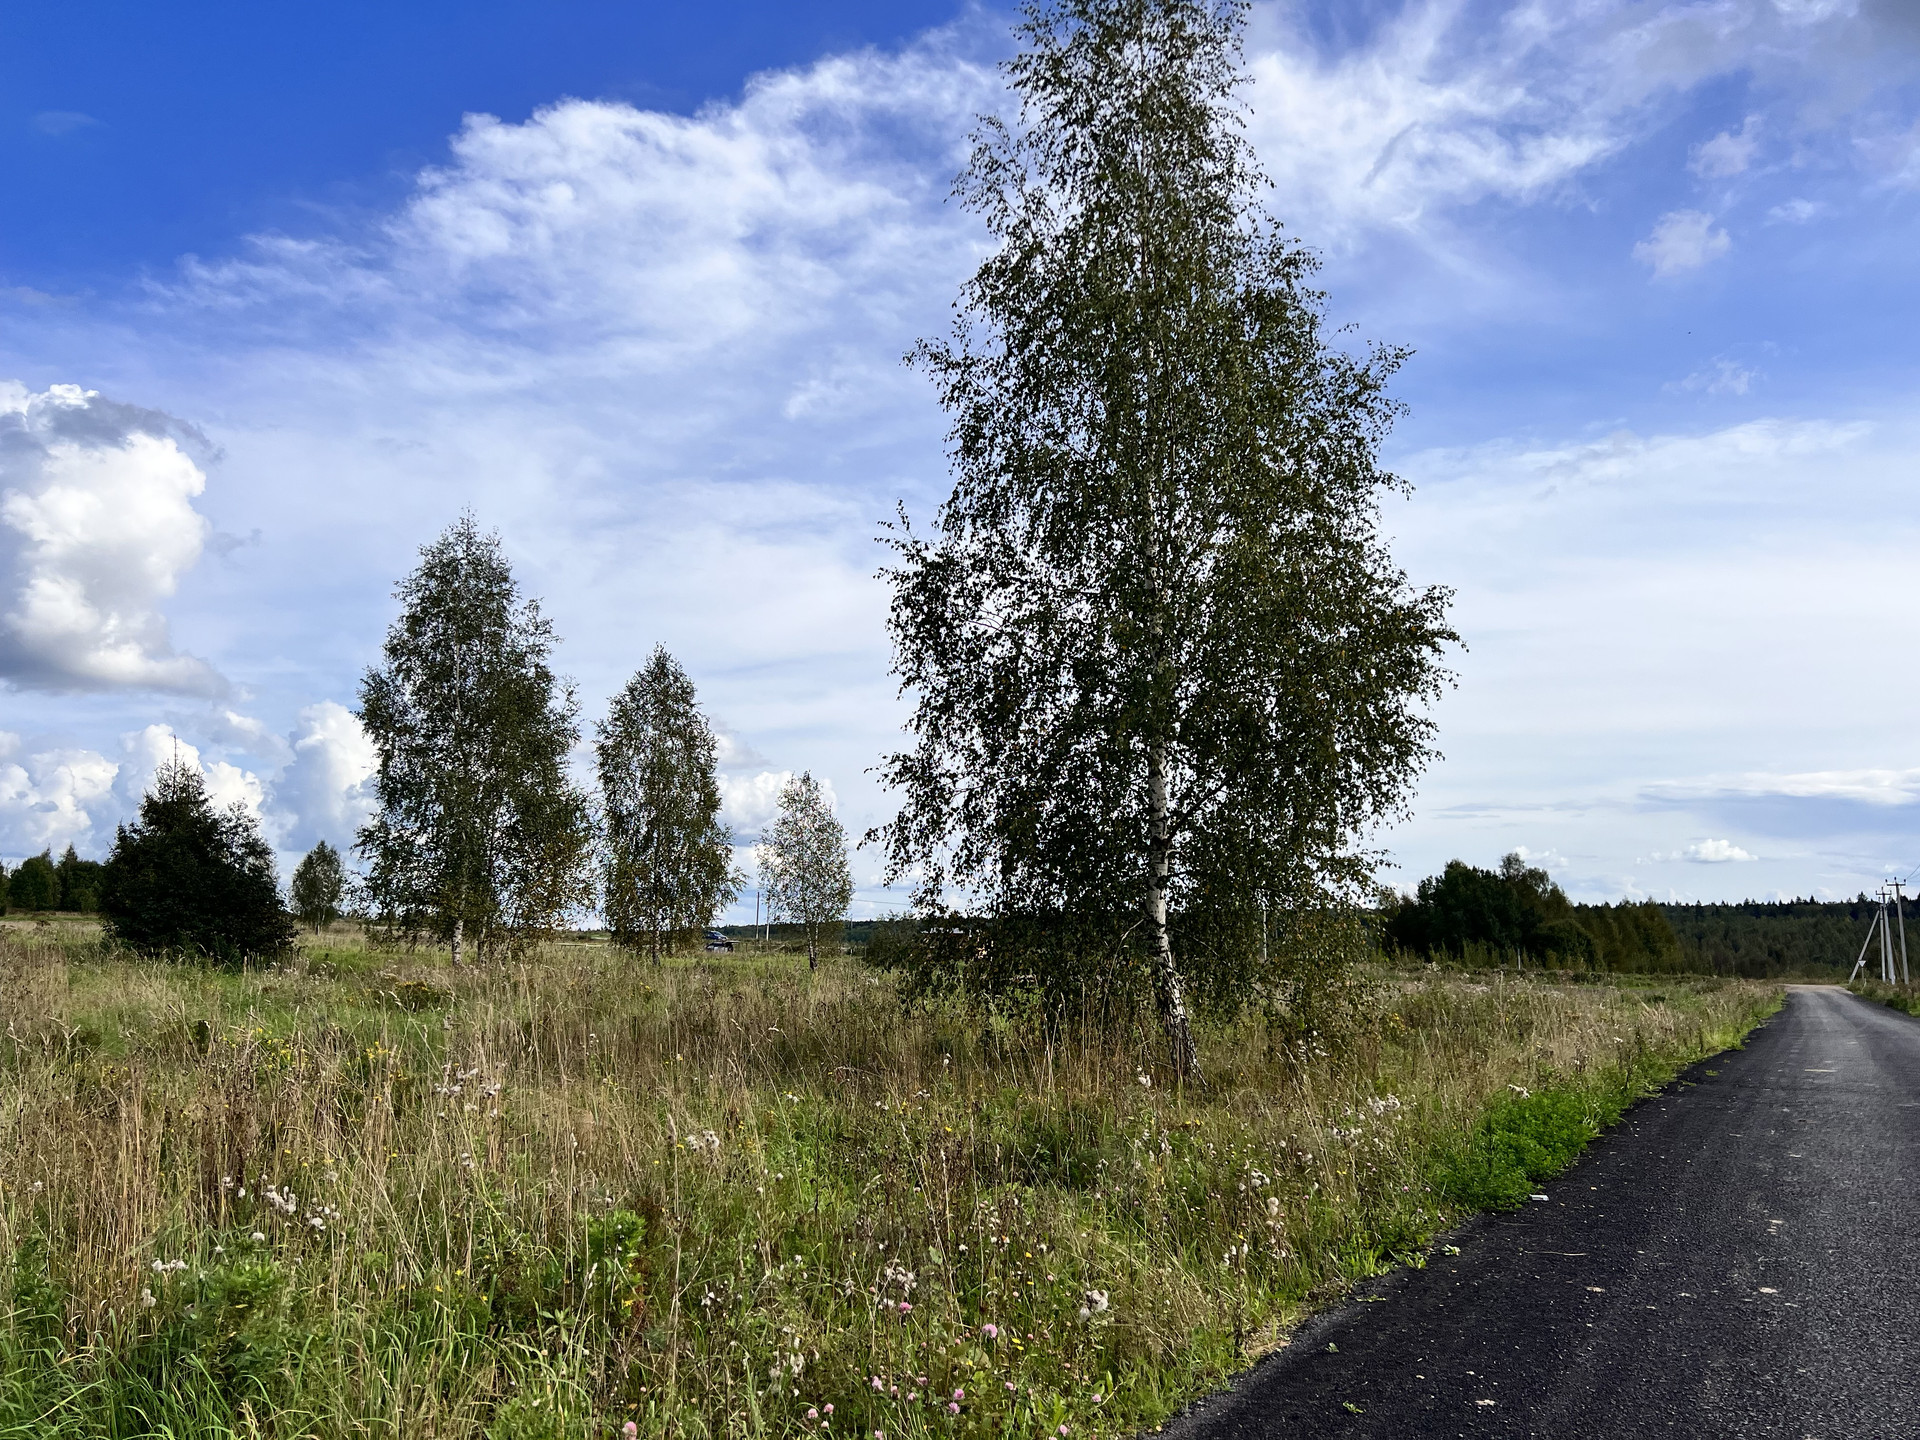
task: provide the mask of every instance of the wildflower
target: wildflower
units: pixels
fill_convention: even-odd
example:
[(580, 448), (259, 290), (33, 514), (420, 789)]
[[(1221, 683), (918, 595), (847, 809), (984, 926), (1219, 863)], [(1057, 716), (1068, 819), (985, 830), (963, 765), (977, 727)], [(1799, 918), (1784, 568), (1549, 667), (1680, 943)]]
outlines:
[(623, 1425), (622, 1433), (626, 1440), (637, 1440), (638, 1430), (637, 1422), (630, 1420)]
[(834, 1412), (834, 1406), (830, 1403), (825, 1405), (824, 1410), (825, 1414), (829, 1416)]
[(1269, 1216), (1278, 1216), (1281, 1206), (1278, 1197), (1270, 1196), (1267, 1200), (1266, 1205)]
[(1058, 1434), (1063, 1437), (1069, 1435), (1069, 1427), (1063, 1423), (1058, 1426)]
[(1084, 1292), (1084, 1298), (1087, 1305), (1094, 1314), (1105, 1313), (1109, 1307), (1109, 1296), (1107, 1291), (1090, 1289)]
[(898, 1313), (903, 1317), (911, 1313), (913, 1306), (908, 1302), (903, 1300), (898, 1302), (897, 1309)]
[(960, 1405), (950, 1401), (947, 1407), (949, 1413), (956, 1415), (960, 1412)]
[(876, 1375), (871, 1377), (871, 1386), (877, 1391), (883, 1391), (885, 1387), (880, 1377)]
[(143, 1287), (140, 1296), (143, 1307), (154, 1307), (157, 1303), (156, 1298), (149, 1289)]
[(810, 1422), (818, 1420), (819, 1416), (818, 1410), (810, 1407), (806, 1412), (805, 1419)]
[(1005, 1383), (1005, 1389), (1010, 1393), (1016, 1392), (1016, 1385), (1010, 1381)]
[(997, 1339), (999, 1333), (997, 1325), (989, 1323), (982, 1326), (981, 1333), (984, 1338), (990, 1341)]
[(1139, 1084), (1144, 1088), (1151, 1088), (1152, 1082), (1151, 1077), (1144, 1072), (1139, 1072), (1136, 1077)]
[(957, 1402), (964, 1400), (964, 1388), (956, 1388), (953, 1394), (952, 1399)]
[(259, 1230), (252, 1233), (250, 1238), (255, 1242), (264, 1242), (266, 1238), (265, 1234)]

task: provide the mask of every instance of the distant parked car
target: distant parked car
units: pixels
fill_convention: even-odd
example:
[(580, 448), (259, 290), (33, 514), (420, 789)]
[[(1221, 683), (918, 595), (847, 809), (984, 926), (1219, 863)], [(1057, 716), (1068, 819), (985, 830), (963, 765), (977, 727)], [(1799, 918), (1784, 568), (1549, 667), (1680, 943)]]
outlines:
[(726, 934), (714, 929), (706, 929), (704, 933), (705, 937), (705, 949), (710, 952), (719, 951), (731, 952), (734, 948), (733, 941)]

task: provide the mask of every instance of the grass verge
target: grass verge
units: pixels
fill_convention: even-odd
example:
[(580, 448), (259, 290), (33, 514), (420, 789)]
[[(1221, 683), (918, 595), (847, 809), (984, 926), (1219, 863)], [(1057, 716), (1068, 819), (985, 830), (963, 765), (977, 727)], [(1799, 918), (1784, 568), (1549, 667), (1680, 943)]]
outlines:
[(1848, 984), (1851, 993), (1876, 1002), (1910, 1015), (1920, 1016), (1920, 988), (1892, 985), (1877, 980), (1859, 979)]
[(747, 953), (649, 967), (599, 945), (563, 944), (514, 969), (454, 972), (435, 956), (376, 953), (338, 935), (281, 971), (229, 974), (122, 959), (72, 935), (1, 940), (0, 1247), (12, 1260), (0, 1349), (0, 1436), (579, 1437), (658, 1435), (1113, 1436), (1151, 1426), (1234, 1371), (1354, 1281), (1410, 1261), (1469, 1208), (1512, 1202), (1640, 1094), (1738, 1038), (1778, 1002), (1772, 986), (1663, 977), (1658, 987), (1435, 973), (1374, 975), (1342, 1032), (1292, 1044), (1254, 1019), (1204, 1034), (1205, 1096), (1163, 1084), (1154, 1034), (1052, 1038), (947, 1011), (903, 1013), (884, 979), (842, 959), (811, 975), (790, 956)]

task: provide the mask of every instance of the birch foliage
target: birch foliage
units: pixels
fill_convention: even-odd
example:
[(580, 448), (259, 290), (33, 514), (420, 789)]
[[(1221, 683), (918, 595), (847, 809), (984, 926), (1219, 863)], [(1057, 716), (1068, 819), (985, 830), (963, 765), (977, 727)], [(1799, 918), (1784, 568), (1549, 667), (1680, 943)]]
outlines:
[(517, 949), (550, 933), (591, 899), (587, 798), (566, 772), (569, 753), (578, 739), (576, 698), (547, 663), (556, 639), (536, 600), (523, 600), (496, 535), (483, 535), (468, 514), (422, 551), (420, 566), (396, 588), (403, 610), (388, 631), (380, 663), (363, 677), (358, 715), (377, 751), (376, 814), (359, 833), (356, 847), (367, 863), (366, 897), (376, 916), (407, 935), (427, 934), (453, 943), (456, 964), (464, 940), (486, 953)]
[(846, 834), (819, 783), (807, 772), (787, 783), (782, 792), (777, 815), (764, 834), (761, 850), (770, 917), (800, 924), (805, 928), (810, 968), (816, 968), (820, 942), (827, 927), (843, 923), (854, 895)]
[(602, 806), (602, 909), (616, 944), (638, 949), (644, 944), (657, 964), (662, 951), (695, 934), (736, 897), (740, 882), (732, 867), (731, 830), (719, 820), (718, 747), (713, 728), (698, 708), (693, 682), (664, 647), (656, 647), (648, 663), (613, 700), (607, 718), (597, 726), (596, 754)]
[(1378, 497), (1401, 488), (1377, 454), (1398, 408), (1385, 387), (1406, 352), (1381, 346), (1356, 354), (1331, 343), (1310, 252), (1288, 238), (1264, 206), (1265, 183), (1241, 131), (1239, 44), (1246, 6), (1221, 0), (1061, 0), (1029, 7), (1007, 75), (1020, 107), (1015, 121), (984, 120), (957, 192), (999, 243), (962, 290), (952, 335), (915, 350), (948, 412), (953, 486), (930, 535), (895, 529), (890, 622), (903, 689), (915, 697), (914, 744), (883, 767), (903, 806), (883, 833), (891, 878), (914, 877), (923, 916), (958, 906), (979, 921), (949, 954), (968, 985), (1038, 985), (1062, 1002), (1149, 992), (1158, 1002), (1177, 1070), (1197, 1077), (1188, 995), (1231, 1009), (1261, 991), (1262, 915), (1305, 916), (1362, 889), (1369, 866), (1358, 841), (1376, 821), (1399, 811), (1431, 748), (1425, 704), (1444, 682), (1445, 591), (1411, 589), (1378, 533)]

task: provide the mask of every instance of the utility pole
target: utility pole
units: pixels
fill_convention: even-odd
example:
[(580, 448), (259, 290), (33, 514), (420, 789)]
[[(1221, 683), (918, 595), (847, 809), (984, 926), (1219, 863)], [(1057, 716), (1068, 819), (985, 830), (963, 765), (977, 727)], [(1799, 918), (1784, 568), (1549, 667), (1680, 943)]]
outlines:
[(1884, 920), (1884, 908), (1876, 910), (1867, 936), (1849, 978), (1849, 984), (1856, 978), (1864, 965), (1868, 949), (1872, 944)]
[(1887, 905), (1888, 893), (1887, 888), (1884, 884), (1879, 888), (1882, 971), (1882, 981), (1891, 984), (1893, 979), (1891, 936), (1887, 914)]
[(1904, 932), (1904, 921), (1902, 887), (1905, 881), (1897, 879), (1890, 882), (1893, 895), (1894, 908), (1899, 935), (1899, 965), (1902, 985), (1910, 985), (1911, 981)]

